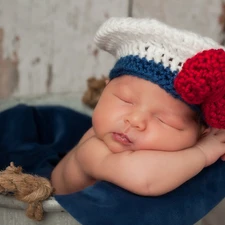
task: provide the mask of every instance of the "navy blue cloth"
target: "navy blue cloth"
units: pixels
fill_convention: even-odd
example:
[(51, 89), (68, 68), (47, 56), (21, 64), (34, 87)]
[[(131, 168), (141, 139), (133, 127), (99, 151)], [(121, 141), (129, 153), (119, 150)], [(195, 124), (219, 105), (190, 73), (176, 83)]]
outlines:
[(63, 156), (76, 145), (82, 136), (91, 126), (91, 118), (87, 116), (64, 107), (54, 106), (39, 106), (35, 107), (23, 105), (19, 105), (0, 113), (0, 169), (7, 167), (12, 160), (16, 166), (21, 165), (26, 173), (30, 173), (35, 174), (49, 178), (52, 170)]
[[(215, 164), (205, 169), (199, 174), (175, 190), (162, 196), (156, 197), (145, 197), (136, 195), (105, 181), (101, 181), (79, 192), (67, 195), (56, 195), (55, 198), (74, 218), (84, 225), (172, 225), (191, 225), (198, 221), (223, 199), (225, 195), (225, 163), (219, 159)], [(52, 170), (62, 157), (74, 146), (89, 127), (91, 127), (91, 118), (67, 108), (54, 106), (41, 106), (35, 107), (23, 105), (19, 105), (0, 113), (0, 170), (4, 169), (12, 160), (17, 166), (21, 165), (27, 173), (36, 174), (49, 178)]]

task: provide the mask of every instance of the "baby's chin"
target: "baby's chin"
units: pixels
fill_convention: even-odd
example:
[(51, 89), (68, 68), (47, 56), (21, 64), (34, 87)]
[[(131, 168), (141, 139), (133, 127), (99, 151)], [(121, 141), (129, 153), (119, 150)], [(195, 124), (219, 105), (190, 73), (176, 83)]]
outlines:
[(113, 153), (118, 153), (127, 152), (136, 151), (130, 148), (131, 147), (121, 145), (119, 144), (116, 143), (112, 144), (106, 144), (109, 150)]

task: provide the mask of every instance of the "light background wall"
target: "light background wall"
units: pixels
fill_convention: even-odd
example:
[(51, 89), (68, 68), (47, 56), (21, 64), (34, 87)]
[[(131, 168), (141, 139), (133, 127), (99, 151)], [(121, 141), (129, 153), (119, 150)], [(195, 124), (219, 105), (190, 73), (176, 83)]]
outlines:
[(117, 16), (154, 17), (176, 27), (181, 28), (188, 29), (210, 37), (218, 41), (219, 40), (220, 26), (218, 22), (218, 18), (221, 13), (221, 0), (128, 0), (62, 0), (0, 0), (0, 98), (7, 100), (15, 98), (23, 99), (25, 97), (29, 97), (48, 98), (55, 95), (74, 96), (82, 95), (86, 87), (86, 81), (88, 77), (93, 76), (100, 77), (103, 75), (107, 75), (115, 60), (105, 52), (99, 52), (93, 42), (93, 38), (95, 33), (98, 28), (108, 17)]
[[(59, 104), (69, 106), (83, 112), (92, 114), (90, 110), (81, 103), (81, 98), (86, 88), (86, 80), (92, 76), (100, 77), (103, 75), (107, 75), (114, 62), (113, 58), (105, 53), (98, 50), (93, 42), (94, 35), (99, 26), (108, 18), (114, 16), (154, 17), (162, 21), (179, 28), (187, 29), (212, 38), (219, 42), (221, 37), (220, 32), (222, 28), (218, 21), (223, 9), (222, 4), (223, 0), (81, 0), (0, 0), (0, 110), (4, 109), (19, 103), (38, 104)], [(224, 203), (218, 206), (208, 217), (199, 223), (206, 225), (222, 225), (225, 223), (224, 210)]]

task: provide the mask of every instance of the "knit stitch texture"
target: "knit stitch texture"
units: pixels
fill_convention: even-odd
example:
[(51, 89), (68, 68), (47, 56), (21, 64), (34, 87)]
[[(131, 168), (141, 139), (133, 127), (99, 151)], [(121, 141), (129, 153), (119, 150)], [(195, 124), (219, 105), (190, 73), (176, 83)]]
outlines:
[(188, 31), (173, 28), (154, 19), (120, 18), (110, 18), (99, 29), (95, 37), (96, 44), (102, 49), (116, 57), (117, 61), (110, 73), (110, 80), (120, 76), (125, 75), (132, 75), (147, 80), (156, 84), (174, 97), (179, 99), (186, 103), (193, 109), (198, 111), (202, 111), (202, 116), (208, 125), (217, 128), (225, 128), (225, 54), (224, 47), (220, 45), (211, 39)]

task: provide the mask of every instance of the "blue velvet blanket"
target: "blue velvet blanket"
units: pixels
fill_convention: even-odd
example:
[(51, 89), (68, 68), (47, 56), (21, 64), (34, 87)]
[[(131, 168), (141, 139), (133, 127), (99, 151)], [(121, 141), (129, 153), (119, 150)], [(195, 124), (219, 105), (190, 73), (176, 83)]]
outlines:
[[(199, 174), (175, 190), (165, 195), (158, 197), (142, 197), (129, 192), (119, 187), (104, 181), (100, 181), (94, 185), (79, 192), (64, 196), (56, 195), (55, 198), (74, 218), (84, 225), (192, 225), (205, 215), (225, 197), (225, 162), (218, 160), (215, 164), (205, 169)], [(19, 105), (0, 113), (0, 169), (4, 170), (12, 160), (16, 166), (21, 165), (26, 173), (37, 174), (49, 178), (52, 170), (59, 161), (79, 140), (84, 133), (91, 125), (91, 118), (67, 108), (56, 106), (43, 106), (35, 107), (23, 105)]]

